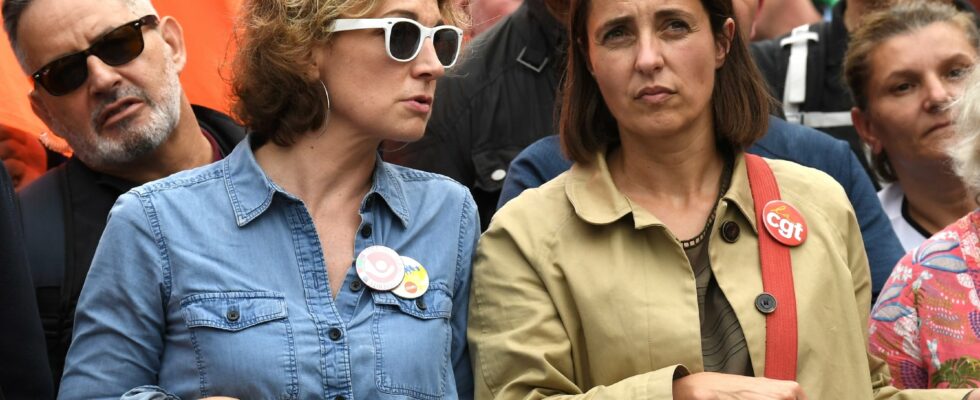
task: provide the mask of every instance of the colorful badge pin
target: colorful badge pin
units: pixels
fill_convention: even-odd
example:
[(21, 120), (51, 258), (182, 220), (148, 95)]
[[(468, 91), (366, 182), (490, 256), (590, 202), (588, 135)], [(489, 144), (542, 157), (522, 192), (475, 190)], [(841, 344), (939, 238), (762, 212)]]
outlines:
[(393, 250), (384, 246), (372, 246), (363, 250), (357, 257), (355, 266), (357, 274), (364, 283), (370, 288), (381, 291), (387, 291), (399, 286), (402, 282), (405, 275), (405, 267), (401, 257)]
[(429, 278), (426, 269), (417, 261), (411, 258), (402, 256), (405, 272), (402, 283), (391, 291), (397, 296), (408, 299), (414, 299), (422, 296), (427, 291), (429, 284)]
[(787, 246), (793, 247), (798, 246), (806, 240), (808, 232), (808, 227), (801, 213), (794, 207), (788, 203), (780, 200), (773, 200), (766, 204), (763, 209), (763, 215), (767, 232), (777, 241)]

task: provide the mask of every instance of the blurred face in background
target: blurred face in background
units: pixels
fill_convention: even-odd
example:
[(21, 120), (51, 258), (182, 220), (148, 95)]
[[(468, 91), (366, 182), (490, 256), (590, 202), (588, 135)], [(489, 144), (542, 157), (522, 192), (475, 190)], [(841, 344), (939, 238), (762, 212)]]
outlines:
[(962, 94), (966, 78), (977, 57), (977, 51), (970, 43), (965, 32), (951, 23), (938, 22), (905, 34), (895, 36), (883, 42), (870, 53), (870, 72), (867, 84), (867, 109), (853, 112), (855, 127), (875, 154), (886, 153), (893, 169), (898, 172), (941, 166), (949, 160), (944, 150), (953, 133), (952, 118), (948, 105)]
[(756, 19), (760, 4), (759, 0), (732, 0), (732, 4), (735, 17), (735, 22), (738, 26), (743, 39), (746, 43), (750, 42), (755, 33)]

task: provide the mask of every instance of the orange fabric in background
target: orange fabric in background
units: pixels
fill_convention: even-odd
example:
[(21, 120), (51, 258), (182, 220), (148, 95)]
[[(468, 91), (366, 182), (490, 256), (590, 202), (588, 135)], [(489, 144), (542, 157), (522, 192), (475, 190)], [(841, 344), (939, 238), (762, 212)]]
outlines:
[(180, 23), (184, 31), (185, 44), (188, 54), (188, 62), (181, 76), (183, 87), (191, 102), (227, 113), (230, 111), (230, 88), (228, 84), (235, 47), (232, 38), (234, 23), (241, 0), (214, 0), (198, 1), (176, 0), (153, 0), (154, 4), (161, 16), (172, 16)]
[(20, 67), (5, 36), (0, 42), (0, 124), (11, 128), (30, 133), (37, 136), (48, 128), (35, 116), (31, 109), (27, 96), (32, 89), (32, 85)]
[[(152, 0), (160, 16), (173, 16), (183, 27), (188, 62), (180, 77), (184, 90), (192, 103), (206, 106), (227, 113), (230, 109), (230, 90), (227, 81), (230, 77), (230, 63), (235, 51), (231, 38), (234, 23), (241, 0), (216, 0), (198, 1), (176, 0)], [(0, 42), (0, 124), (31, 133), (36, 136), (49, 129), (32, 113), (27, 96), (34, 86), (20, 68), (5, 36)]]

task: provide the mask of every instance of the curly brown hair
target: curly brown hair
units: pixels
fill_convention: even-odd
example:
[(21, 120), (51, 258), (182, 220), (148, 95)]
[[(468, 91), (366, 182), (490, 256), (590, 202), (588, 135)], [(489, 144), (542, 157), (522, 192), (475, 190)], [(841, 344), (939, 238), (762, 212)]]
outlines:
[[(238, 40), (231, 83), (234, 100), (233, 113), (249, 129), (253, 144), (262, 145), (270, 140), (281, 147), (294, 144), (298, 136), (321, 127), (326, 120), (328, 100), (319, 81), (307, 79), (305, 72), (312, 61), (312, 48), (328, 41), (331, 34), (323, 29), (339, 18), (359, 18), (369, 14), (385, 0), (248, 0), (243, 3), (235, 36)], [(465, 21), (453, 0), (436, 0), (445, 23), (459, 25)]]

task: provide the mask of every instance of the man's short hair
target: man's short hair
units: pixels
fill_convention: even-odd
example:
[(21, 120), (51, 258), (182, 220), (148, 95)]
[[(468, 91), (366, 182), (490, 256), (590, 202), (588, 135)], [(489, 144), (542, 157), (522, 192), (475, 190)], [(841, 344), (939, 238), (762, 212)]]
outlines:
[[(4, 22), (4, 26), (10, 45), (14, 52), (18, 61), (25, 73), (31, 73), (34, 71), (28, 71), (24, 56), (19, 45), (19, 40), (17, 32), (20, 20), (23, 14), (26, 10), (35, 0), (3, 0), (2, 15)], [(145, 14), (157, 14), (150, 0), (117, 0), (124, 3), (133, 13), (138, 15)]]

